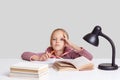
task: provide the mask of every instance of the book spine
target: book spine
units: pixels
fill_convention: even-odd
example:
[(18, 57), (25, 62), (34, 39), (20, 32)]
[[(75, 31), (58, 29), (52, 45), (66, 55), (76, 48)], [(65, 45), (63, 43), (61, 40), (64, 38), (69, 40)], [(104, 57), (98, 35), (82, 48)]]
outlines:
[(35, 74), (39, 74), (43, 72), (48, 71), (48, 67), (38, 70), (36, 70), (24, 69), (14, 68), (10, 68), (10, 72), (14, 72), (23, 73), (30, 73)]

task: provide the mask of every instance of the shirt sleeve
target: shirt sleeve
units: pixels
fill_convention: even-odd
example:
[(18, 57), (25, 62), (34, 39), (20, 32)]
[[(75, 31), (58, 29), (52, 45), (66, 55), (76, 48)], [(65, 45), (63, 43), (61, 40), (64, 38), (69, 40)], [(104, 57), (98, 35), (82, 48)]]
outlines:
[(40, 56), (36, 53), (30, 52), (24, 52), (21, 56), (22, 59), (25, 60), (31, 61), (31, 57), (34, 55)]
[(81, 50), (77, 51), (69, 48), (68, 46), (65, 51), (65, 53), (68, 53), (64, 55), (63, 58), (69, 58), (74, 59), (78, 57), (83, 56), (90, 60), (94, 59), (93, 58), (92, 54), (90, 53), (82, 47), (81, 48), (80, 46)]
[(86, 57), (87, 59), (92, 60), (93, 58), (92, 54), (87, 51), (88, 50), (83, 49), (77, 52), (82, 56)]

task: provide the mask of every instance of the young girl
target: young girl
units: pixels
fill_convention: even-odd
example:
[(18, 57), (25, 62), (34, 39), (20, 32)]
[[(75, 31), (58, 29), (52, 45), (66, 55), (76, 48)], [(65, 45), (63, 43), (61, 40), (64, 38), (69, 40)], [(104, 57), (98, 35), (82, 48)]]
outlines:
[(90, 60), (92, 60), (93, 56), (87, 51), (82, 47), (79, 47), (71, 42), (69, 39), (69, 35), (68, 34), (64, 29), (59, 28), (57, 29), (56, 29), (52, 32), (50, 40), (50, 47), (47, 48), (45, 52), (41, 53), (25, 52), (21, 55), (22, 59), (32, 61), (32, 60), (43, 61), (47, 60), (49, 58), (60, 58), (69, 59), (73, 59), (78, 57), (83, 56)]

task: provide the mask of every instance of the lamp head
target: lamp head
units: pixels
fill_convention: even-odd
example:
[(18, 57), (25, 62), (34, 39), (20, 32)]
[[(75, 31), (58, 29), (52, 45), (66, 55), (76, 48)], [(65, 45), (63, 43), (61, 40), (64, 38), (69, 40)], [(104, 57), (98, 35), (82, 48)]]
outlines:
[(84, 40), (91, 44), (95, 46), (98, 46), (99, 45), (99, 41), (98, 36), (100, 35), (101, 31), (101, 27), (99, 26), (95, 26), (95, 27), (91, 33), (89, 33), (83, 37)]

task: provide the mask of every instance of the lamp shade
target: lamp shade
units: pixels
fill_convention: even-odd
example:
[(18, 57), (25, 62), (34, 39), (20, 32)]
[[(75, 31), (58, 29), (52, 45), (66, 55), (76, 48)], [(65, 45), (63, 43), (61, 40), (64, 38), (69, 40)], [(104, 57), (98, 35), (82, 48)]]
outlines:
[(90, 33), (86, 35), (83, 39), (87, 41), (89, 43), (95, 46), (98, 46), (99, 42), (98, 36), (97, 36), (94, 34)]
[(99, 41), (98, 37), (101, 31), (101, 28), (98, 26), (97, 25), (91, 33), (89, 33), (82, 38), (87, 41), (89, 43), (95, 46), (98, 46), (99, 45)]

